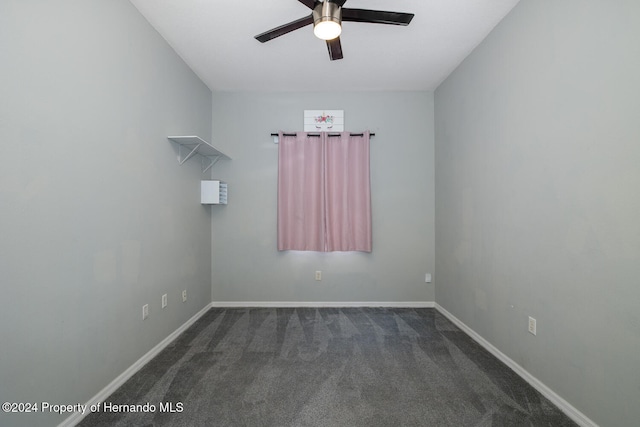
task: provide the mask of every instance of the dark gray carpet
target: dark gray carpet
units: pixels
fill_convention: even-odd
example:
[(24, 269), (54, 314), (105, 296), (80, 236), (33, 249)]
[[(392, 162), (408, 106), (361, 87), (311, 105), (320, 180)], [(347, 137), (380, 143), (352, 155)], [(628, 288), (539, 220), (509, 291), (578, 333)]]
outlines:
[[(481, 347), (434, 309), (340, 308), (266, 308), (224, 309), (214, 308), (208, 312), (105, 401), (113, 405), (152, 404), (151, 412), (98, 412), (85, 417), (80, 426), (575, 426), (572, 421), (511, 370)], [(161, 402), (173, 405), (173, 413), (159, 406)]]

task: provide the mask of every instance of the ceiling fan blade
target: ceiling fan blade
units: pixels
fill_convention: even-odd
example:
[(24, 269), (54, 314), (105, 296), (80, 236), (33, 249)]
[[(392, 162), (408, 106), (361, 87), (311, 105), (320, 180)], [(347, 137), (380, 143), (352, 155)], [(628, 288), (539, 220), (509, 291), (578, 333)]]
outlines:
[(313, 10), (315, 6), (315, 0), (297, 0), (302, 3), (310, 9), (312, 9)]
[(343, 56), (340, 39), (338, 36), (337, 38), (336, 38), (332, 40), (327, 40), (326, 42), (329, 54), (331, 60), (338, 60), (343, 58)]
[(374, 23), (398, 25), (402, 25), (405, 26), (409, 24), (414, 16), (414, 14), (408, 13), (395, 12), (361, 9), (342, 8), (342, 20), (345, 21), (357, 22)]
[(333, 3), (335, 3), (339, 6), (341, 7), (345, 4), (347, 0), (333, 0)]
[(313, 23), (313, 18), (311, 14), (309, 16), (299, 19), (275, 28), (268, 31), (258, 35), (254, 38), (263, 43), (303, 27), (309, 25)]

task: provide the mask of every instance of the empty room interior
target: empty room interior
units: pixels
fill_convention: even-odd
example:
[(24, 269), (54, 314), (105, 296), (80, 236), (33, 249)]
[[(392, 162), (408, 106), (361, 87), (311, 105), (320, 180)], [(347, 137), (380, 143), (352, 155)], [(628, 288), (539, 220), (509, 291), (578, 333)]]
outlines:
[[(313, 35), (322, 1), (220, 2), (161, 0), (1, 0), (0, 5), (0, 274), (3, 320), (0, 325), (0, 426), (144, 425), (567, 425), (620, 427), (640, 425), (640, 2), (636, 0), (326, 1), (341, 25), (342, 35), (326, 42)], [(280, 247), (284, 191), (279, 188), (287, 137), (305, 133), (305, 111), (314, 111), (318, 139), (330, 143), (332, 130), (368, 143), (369, 243), (368, 249), (302, 250)], [(305, 26), (263, 43), (257, 35), (302, 17)], [(390, 12), (391, 20), (413, 15), (410, 24), (383, 25), (370, 10)], [(202, 200), (203, 181), (215, 184), (216, 202)]]

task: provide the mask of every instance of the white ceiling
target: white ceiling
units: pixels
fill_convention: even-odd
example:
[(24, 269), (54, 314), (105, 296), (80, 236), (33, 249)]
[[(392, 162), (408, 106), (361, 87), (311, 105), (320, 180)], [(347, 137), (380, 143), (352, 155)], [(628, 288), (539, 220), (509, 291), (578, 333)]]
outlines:
[(262, 44), (254, 39), (256, 35), (309, 14), (310, 10), (296, 0), (130, 0), (212, 91), (272, 91), (365, 90), (434, 90), (520, 0), (348, 0), (344, 7), (415, 13), (413, 20), (408, 27), (350, 22), (343, 23), (341, 39), (344, 59), (330, 62), (325, 42), (315, 38), (311, 25)]

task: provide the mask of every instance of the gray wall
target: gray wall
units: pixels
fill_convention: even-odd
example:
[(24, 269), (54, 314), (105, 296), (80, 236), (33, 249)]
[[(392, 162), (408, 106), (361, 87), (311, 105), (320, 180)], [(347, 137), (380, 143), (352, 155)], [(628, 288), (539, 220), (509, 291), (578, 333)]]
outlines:
[[(640, 162), (640, 43), (640, 4), (635, 0), (610, 2), (579, 0), (523, 0), (435, 92), (436, 158), (436, 301), (602, 427), (636, 425), (640, 416), (640, 313)], [(527, 316), (537, 318), (538, 336), (527, 334)]]
[[(179, 167), (175, 149), (165, 138), (171, 134), (198, 134), (209, 139), (211, 131), (211, 93), (126, 0), (0, 1), (0, 277), (2, 321), (0, 325), (0, 402), (84, 403), (211, 301), (210, 213), (199, 204), (200, 165), (195, 159)], [(56, 425), (66, 417), (40, 413), (17, 416), (0, 413), (0, 425)], [(150, 304), (150, 318), (141, 321), (142, 304)], [(163, 293), (168, 293), (169, 305), (162, 311), (159, 304)], [(182, 288), (188, 289), (189, 299), (184, 305), (179, 299)]]
[[(410, 93), (213, 93), (213, 125), (214, 143), (232, 156), (233, 160), (216, 164), (211, 176), (228, 181), (229, 205), (212, 207), (213, 303), (229, 301), (256, 302), (409, 302), (434, 301), (433, 285), (424, 283), (424, 274), (433, 270), (434, 252), (433, 94), (425, 92)], [(372, 130), (377, 135), (372, 139), (371, 164), (373, 228), (373, 252), (369, 254), (354, 252), (319, 253), (290, 251), (278, 252), (276, 246), (277, 146), (268, 135), (279, 130), (292, 131), (302, 130), (304, 109), (345, 109), (346, 130), (352, 131)], [(316, 270), (323, 271), (322, 282), (316, 282), (313, 275)]]

